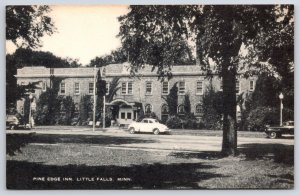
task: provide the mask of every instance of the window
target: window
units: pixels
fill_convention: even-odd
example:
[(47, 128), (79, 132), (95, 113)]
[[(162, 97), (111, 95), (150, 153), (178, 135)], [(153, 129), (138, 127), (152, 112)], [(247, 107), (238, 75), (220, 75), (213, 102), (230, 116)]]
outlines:
[(46, 82), (42, 82), (42, 91), (46, 91), (47, 86)]
[(146, 84), (146, 95), (151, 95), (152, 93), (152, 82), (151, 81), (147, 81)]
[(223, 82), (221, 78), (220, 83), (220, 89), (218, 90), (223, 91)]
[(24, 107), (20, 107), (21, 113), (23, 116), (24, 114)]
[(110, 87), (110, 83), (108, 82), (106, 82), (106, 95), (110, 94), (109, 93)]
[(148, 121), (149, 120), (145, 119), (141, 122), (146, 123), (148, 123)]
[(196, 94), (201, 95), (203, 94), (203, 81), (197, 81), (196, 86)]
[(240, 91), (240, 82), (237, 78), (236, 80), (236, 93), (238, 94)]
[(178, 92), (180, 94), (185, 94), (185, 82), (184, 81), (180, 81), (179, 83)]
[(185, 113), (185, 110), (183, 105), (179, 105), (178, 108), (178, 114), (181, 115)]
[(127, 115), (127, 119), (132, 119), (132, 113), (128, 112)]
[(89, 94), (93, 94), (94, 92), (94, 83), (89, 83)]
[(121, 92), (122, 94), (126, 94), (127, 92), (127, 88), (126, 90), (127, 83), (126, 82), (122, 82), (121, 87)]
[(122, 82), (121, 85), (121, 94), (124, 95), (132, 94), (133, 92), (133, 83), (131, 82)]
[(150, 114), (152, 111), (152, 105), (148, 104), (146, 104), (145, 107), (145, 112), (146, 114)]
[(167, 123), (166, 122), (168, 119), (168, 112), (169, 112), (167, 104), (163, 104), (161, 108), (161, 120), (163, 123)]
[(249, 90), (252, 91), (254, 91), (254, 82), (255, 81), (251, 80), (249, 82), (250, 87), (249, 85)]
[(161, 108), (161, 113), (164, 114), (168, 114), (169, 110), (168, 112), (168, 108), (167, 104), (163, 104)]
[(121, 119), (125, 119), (125, 112), (121, 112)]
[(61, 94), (65, 94), (65, 83), (63, 81), (60, 85), (60, 92)]
[(167, 82), (162, 82), (162, 94), (164, 95), (168, 95), (169, 93), (169, 83)]
[(202, 114), (203, 112), (202, 105), (201, 104), (197, 104), (195, 108), (195, 113), (198, 114)]
[(74, 92), (75, 94), (79, 94), (80, 92), (80, 87), (79, 83), (75, 83), (74, 86)]
[(132, 82), (128, 82), (127, 84), (128, 84), (127, 88), (128, 86), (128, 90), (127, 94), (132, 94), (133, 91), (132, 88), (133, 90), (132, 86)]

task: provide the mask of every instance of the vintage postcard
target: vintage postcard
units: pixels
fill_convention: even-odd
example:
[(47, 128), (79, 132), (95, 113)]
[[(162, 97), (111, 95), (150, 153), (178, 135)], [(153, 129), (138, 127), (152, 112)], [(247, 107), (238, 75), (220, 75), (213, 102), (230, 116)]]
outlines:
[(289, 4), (259, 5), (192, 5), (6, 5), (6, 179), (7, 189), (169, 189), (175, 190), (198, 189), (294, 189), (294, 6)]

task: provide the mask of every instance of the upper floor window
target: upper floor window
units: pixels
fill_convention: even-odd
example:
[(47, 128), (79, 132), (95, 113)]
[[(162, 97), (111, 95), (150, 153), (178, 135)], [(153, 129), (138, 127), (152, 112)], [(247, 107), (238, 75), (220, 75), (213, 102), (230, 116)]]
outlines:
[(196, 94), (201, 95), (203, 94), (203, 81), (197, 81), (196, 86)]
[(254, 87), (255, 84), (253, 80), (250, 80), (249, 83), (249, 89), (250, 91), (254, 91), (255, 85)]
[(236, 80), (236, 93), (239, 94), (240, 92), (240, 82), (237, 78)]
[(168, 95), (169, 91), (169, 83), (167, 81), (163, 81), (165, 82), (162, 82), (162, 94), (164, 95)]
[(181, 94), (185, 94), (185, 82), (184, 81), (180, 81), (178, 85), (178, 93)]
[(93, 94), (94, 92), (94, 83), (89, 83), (89, 94)]
[(80, 84), (79, 83), (75, 83), (74, 86), (74, 92), (75, 94), (79, 94), (80, 92)]
[(132, 94), (133, 92), (133, 83), (131, 82), (122, 82), (121, 85), (121, 94), (125, 95), (128, 94)]
[(46, 82), (42, 82), (42, 91), (46, 91), (47, 85), (47, 83)]
[(152, 82), (150, 81), (146, 81), (146, 95), (151, 95), (152, 93)]
[(60, 92), (61, 94), (65, 94), (65, 83), (63, 82), (61, 83), (60, 84)]

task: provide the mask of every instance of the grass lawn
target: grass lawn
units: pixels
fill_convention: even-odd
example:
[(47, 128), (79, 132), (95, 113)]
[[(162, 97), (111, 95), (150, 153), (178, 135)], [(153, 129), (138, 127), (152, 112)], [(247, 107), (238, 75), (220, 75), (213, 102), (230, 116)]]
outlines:
[(75, 136), (53, 135), (50, 142), (46, 135), (7, 135), (8, 147), (13, 148), (13, 151), (8, 151), (7, 158), (7, 188), (12, 189), (117, 189), (123, 188), (130, 189), (251, 189), (255, 188), (264, 189), (291, 189), (294, 185), (294, 162), (293, 153), (294, 147), (279, 144), (267, 146), (262, 149), (250, 145), (240, 148), (240, 154), (236, 157), (222, 157), (216, 152), (184, 152), (168, 150), (157, 151), (136, 149), (123, 149), (121, 144), (131, 142), (137, 143), (146, 141), (137, 138), (125, 139), (107, 136)]

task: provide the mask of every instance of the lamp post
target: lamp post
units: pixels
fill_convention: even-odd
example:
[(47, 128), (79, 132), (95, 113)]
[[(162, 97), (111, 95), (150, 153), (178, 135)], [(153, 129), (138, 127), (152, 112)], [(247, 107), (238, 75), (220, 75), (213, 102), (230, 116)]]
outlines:
[(31, 93), (29, 95), (29, 127), (31, 128), (32, 127), (31, 116), (31, 101), (33, 97)]
[(281, 92), (279, 96), (280, 102), (280, 126), (282, 126), (282, 117), (283, 105), (282, 101), (284, 97), (282, 93)]

